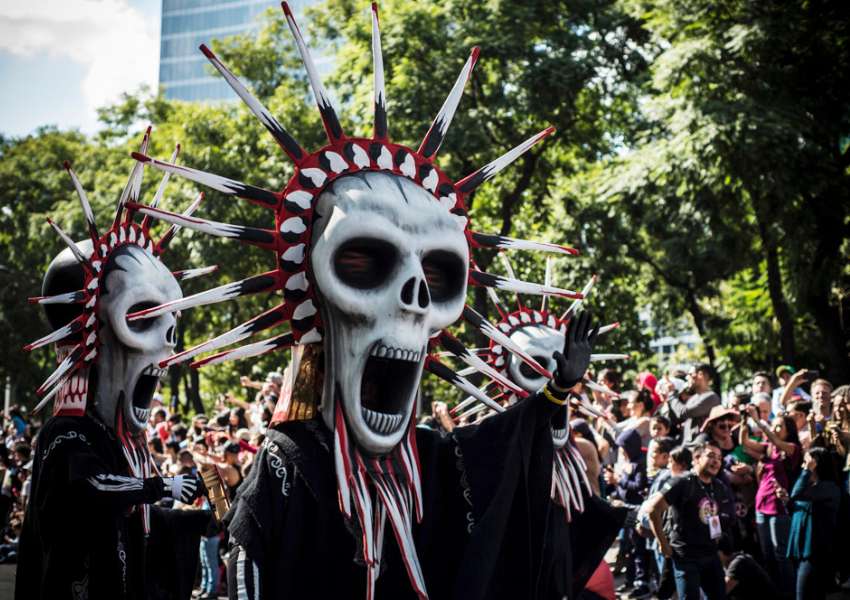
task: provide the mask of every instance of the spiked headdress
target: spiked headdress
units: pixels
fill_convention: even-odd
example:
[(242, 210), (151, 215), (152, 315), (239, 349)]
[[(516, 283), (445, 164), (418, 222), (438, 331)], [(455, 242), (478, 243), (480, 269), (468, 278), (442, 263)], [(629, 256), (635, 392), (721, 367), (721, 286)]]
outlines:
[[(552, 378), (552, 373), (512, 339), (512, 335), (519, 330), (535, 327), (547, 330), (560, 339), (565, 335), (571, 318), (576, 315), (598, 279), (594, 275), (580, 293), (582, 298), (576, 300), (559, 316), (549, 309), (548, 297), (544, 295), (539, 309), (524, 305), (518, 294), (516, 298), (516, 308), (510, 309), (493, 290), (488, 290), (490, 299), (501, 317), (495, 326), (501, 337), (491, 337), (489, 347), (479, 349), (476, 353), (499, 377), (495, 377), (489, 372), (490, 380), (484, 387), (455, 406), (451, 412), (456, 418), (473, 415), (489, 407), (499, 412), (506, 409), (496, 400), (513, 397), (522, 399), (528, 392), (512, 380), (508, 367), (511, 354), (547, 380)], [(583, 487), (590, 493), (590, 486), (586, 474), (586, 465), (577, 448), (569, 441), (564, 446), (556, 450), (553, 470), (552, 497), (565, 509), (566, 519), (571, 520), (573, 511), (584, 512)], [(590, 356), (593, 361), (628, 359), (629, 354), (595, 353)], [(593, 416), (603, 416), (588, 403), (576, 401), (576, 408)], [(546, 259), (545, 287), (550, 287), (552, 279), (552, 260)], [(510, 278), (514, 278), (512, 265), (505, 254), (499, 254), (506, 272)], [(600, 333), (605, 333), (619, 327), (618, 322), (600, 328)], [(598, 386), (586, 379), (583, 384), (594, 388)], [(563, 436), (569, 437), (569, 421)], [(473, 371), (471, 367), (460, 374), (464, 375)]]
[[(33, 412), (41, 410), (52, 399), (53, 415), (82, 417), (86, 412), (91, 368), (103, 353), (99, 331), (102, 325), (99, 310), (110, 258), (129, 246), (134, 246), (145, 250), (157, 262), (180, 226), (171, 226), (158, 241), (151, 236), (149, 217), (136, 224), (131, 206), (138, 199), (142, 182), (143, 168), (135, 162), (128, 181), (120, 195), (111, 225), (105, 232), (99, 233), (87, 194), (70, 164), (66, 162), (64, 166), (70, 176), (82, 207), (90, 239), (78, 244), (52, 220), (47, 220), (68, 248), (53, 261), (45, 280), (47, 290), (59, 286), (62, 293), (29, 298), (30, 302), (44, 306), (53, 325), (58, 327), (55, 331), (25, 346), (27, 351), (55, 343), (59, 366), (36, 391), (42, 397)], [(131, 431), (126, 427), (123, 410), (117, 410), (116, 422), (104, 424), (115, 429), (130, 471), (138, 478), (150, 477), (156, 470), (148, 450), (144, 434)], [(211, 272), (215, 266), (172, 272), (177, 280), (187, 279)], [(151, 202), (154, 207), (162, 200), (169, 175), (165, 174)], [(140, 505), (145, 532), (149, 530), (149, 506)], [(150, 126), (144, 134), (140, 149), (145, 153), (150, 141)], [(195, 210), (203, 197), (202, 193), (186, 212), (187, 217)], [(69, 282), (79, 280), (81, 284), (79, 289), (68, 291)], [(179, 144), (172, 155), (172, 161), (177, 159)], [(68, 251), (73, 258), (63, 260)], [(67, 317), (77, 314), (68, 323)]]
[[(282, 304), (212, 339), (172, 357), (162, 365), (176, 364), (245, 339), (289, 321), (292, 330), (272, 338), (209, 356), (193, 363), (193, 367), (264, 354), (276, 349), (318, 342), (322, 340), (322, 327), (309, 272), (309, 255), (314, 201), (338, 177), (362, 171), (382, 171), (404, 176), (429, 191), (440, 204), (464, 223), (470, 247), (509, 248), (576, 254), (573, 248), (476, 232), (470, 229), (464, 198), (554, 131), (553, 127), (543, 130), (495, 160), (454, 183), (433, 162), (447, 132), (480, 51), (475, 47), (417, 151), (389, 141), (382, 54), (376, 4), (372, 6), (375, 130), (371, 138), (346, 137), (287, 2), (282, 8), (307, 72), (329, 143), (317, 152), (308, 153), (205, 45), (200, 46), (203, 53), (278, 143), (295, 165), (295, 172), (282, 192), (275, 192), (197, 170), (148, 157), (144, 152), (132, 154), (135, 158), (165, 172), (178, 174), (228, 195), (237, 196), (274, 212), (275, 228), (265, 229), (215, 222), (173, 213), (152, 206), (130, 205), (141, 213), (216, 236), (234, 239), (275, 252), (277, 269), (128, 316), (133, 320), (227, 300), (246, 294), (283, 291)], [(510, 291), (580, 298), (578, 293), (494, 275), (471, 268), (470, 283)]]
[[(88, 388), (88, 369), (97, 358), (100, 342), (98, 337), (99, 321), (97, 314), (100, 295), (103, 287), (103, 268), (113, 252), (126, 245), (136, 245), (160, 257), (180, 226), (170, 227), (160, 239), (155, 241), (151, 235), (149, 217), (136, 224), (133, 218), (135, 211), (130, 207), (138, 200), (144, 170), (136, 163), (120, 196), (112, 223), (104, 233), (99, 233), (92, 208), (85, 191), (70, 163), (65, 162), (64, 166), (70, 176), (82, 207), (91, 243), (91, 250), (87, 252), (88, 244), (78, 244), (53, 221), (48, 218), (48, 222), (70, 251), (84, 273), (81, 289), (55, 295), (31, 297), (28, 302), (50, 307), (54, 305), (81, 305), (80, 314), (51, 333), (25, 346), (23, 350), (30, 351), (56, 342), (61, 363), (36, 391), (42, 398), (34, 410), (38, 411), (55, 397), (53, 414), (79, 417), (85, 413)], [(172, 272), (178, 280), (187, 279), (211, 272), (215, 267)], [(151, 202), (151, 206), (157, 206), (162, 199), (169, 175), (165, 174)], [(141, 141), (140, 152), (146, 152), (150, 139), (150, 126)], [(183, 214), (188, 217), (198, 207), (203, 197), (202, 193)], [(172, 155), (172, 161), (176, 159), (179, 152), (179, 144)]]
[[(356, 173), (381, 172), (404, 178), (422, 188), (461, 225), (469, 248), (538, 250), (570, 255), (577, 252), (568, 247), (477, 232), (471, 229), (465, 201), (467, 196), (555, 130), (549, 128), (539, 132), (495, 160), (455, 182), (440, 170), (434, 161), (450, 125), (480, 52), (474, 47), (444, 103), (417, 150), (390, 141), (377, 5), (372, 5), (372, 49), (374, 72), (374, 129), (372, 137), (346, 137), (289, 6), (284, 2), (282, 8), (304, 64), (329, 143), (315, 152), (307, 152), (204, 44), (200, 49), (295, 164), (294, 173), (282, 191), (276, 192), (149, 157), (143, 152), (133, 154), (137, 160), (168, 173), (175, 173), (225, 194), (239, 197), (273, 212), (275, 227), (267, 229), (210, 221), (131, 203), (132, 207), (143, 214), (220, 237), (230, 238), (274, 252), (277, 266), (271, 271), (128, 315), (130, 321), (228, 300), (257, 292), (283, 293), (280, 304), (232, 329), (160, 363), (162, 367), (186, 361), (206, 352), (220, 351), (191, 363), (195, 366), (215, 364), (226, 360), (258, 356), (280, 348), (293, 347), (293, 357), (307, 344), (322, 342), (324, 335), (310, 258), (314, 212), (321, 195), (339, 178)], [(334, 444), (340, 507), (346, 518), (357, 514), (363, 539), (363, 554), (368, 567), (367, 593), (372, 596), (379, 569), (385, 518), (391, 521), (413, 587), (422, 598), (428, 596), (411, 534), (413, 506), (420, 520), (422, 500), (414, 432), (415, 414), (410, 419), (406, 436), (387, 458), (365, 457), (351, 447), (340, 405), (336, 402), (334, 416)], [(470, 265), (468, 283), (516, 293), (542, 294), (579, 299), (581, 293), (483, 272)], [(447, 331), (440, 331), (436, 342), (466, 363), (510, 387), (510, 381), (470, 351)], [(474, 385), (431, 355), (425, 358), (424, 368), (472, 395), (480, 392)], [(504, 334), (468, 306), (462, 314), (473, 326), (492, 339), (503, 340)], [(289, 330), (272, 337), (228, 350), (221, 349), (288, 322)], [(370, 481), (378, 496), (370, 494)]]

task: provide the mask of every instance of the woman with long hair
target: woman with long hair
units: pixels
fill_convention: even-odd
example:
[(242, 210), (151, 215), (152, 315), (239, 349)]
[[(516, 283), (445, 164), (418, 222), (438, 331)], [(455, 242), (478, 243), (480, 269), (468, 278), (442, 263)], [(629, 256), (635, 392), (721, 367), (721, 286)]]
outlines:
[[(787, 556), (788, 540), (791, 518), (785, 504), (778, 499), (780, 495), (787, 492), (799, 466), (802, 454), (795, 422), (790, 416), (775, 417), (770, 425), (764, 420), (759, 420), (759, 414), (755, 406), (749, 405), (747, 409), (750, 418), (741, 424), (738, 442), (759, 460), (757, 471), (758, 485), (756, 495), (756, 523), (760, 544), (768, 570), (777, 580), (780, 590), (792, 590), (795, 579), (793, 565)], [(755, 423), (767, 439), (766, 443), (750, 440), (748, 421)]]
[(793, 513), (788, 546), (788, 557), (793, 560), (797, 568), (796, 600), (824, 600), (832, 576), (833, 554), (840, 497), (837, 473), (833, 457), (825, 448), (813, 448), (805, 454), (803, 469), (790, 495), (780, 493), (780, 497), (789, 501), (789, 507)]

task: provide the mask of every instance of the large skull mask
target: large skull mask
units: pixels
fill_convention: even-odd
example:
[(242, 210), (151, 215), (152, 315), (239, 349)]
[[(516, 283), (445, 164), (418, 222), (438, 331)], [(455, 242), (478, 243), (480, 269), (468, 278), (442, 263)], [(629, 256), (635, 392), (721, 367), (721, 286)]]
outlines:
[(325, 371), (322, 412), (328, 427), (333, 429), (335, 402), (342, 402), (348, 430), (361, 450), (374, 455), (386, 454), (400, 442), (413, 411), (430, 336), (454, 322), (460, 316), (465, 300), (469, 254), (463, 223), (439, 204), (430, 193), (403, 177), (379, 172), (367, 172), (338, 178), (318, 199), (312, 240), (311, 267), (319, 293), (325, 330)]
[(131, 313), (182, 298), (181, 288), (170, 271), (150, 252), (135, 245), (126, 245), (111, 253), (104, 269), (98, 312), (101, 323), (99, 334), (101, 345), (97, 368), (98, 375), (95, 399), (95, 410), (106, 425), (115, 425), (120, 410), (126, 428), (131, 431), (144, 430), (150, 413), (150, 404), (160, 377), (165, 373), (157, 364), (172, 354), (176, 339), (176, 314), (169, 313), (153, 318), (128, 322), (126, 316)]
[[(554, 352), (562, 352), (564, 347), (565, 335), (559, 331), (543, 325), (532, 325), (516, 329), (510, 336), (511, 340), (515, 343), (524, 351), (550, 372), (554, 373), (557, 365), (553, 356)], [(509, 355), (508, 364), (508, 373), (512, 381), (530, 393), (540, 390), (547, 382), (546, 378), (513, 355)], [(552, 427), (553, 442), (556, 448), (562, 448), (568, 439), (568, 431), (565, 422), (563, 427)]]

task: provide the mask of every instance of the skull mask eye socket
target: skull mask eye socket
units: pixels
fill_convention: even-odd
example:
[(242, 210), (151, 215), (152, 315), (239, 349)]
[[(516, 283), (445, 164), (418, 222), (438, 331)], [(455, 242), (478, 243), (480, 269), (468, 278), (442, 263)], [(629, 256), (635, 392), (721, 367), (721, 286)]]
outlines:
[[(156, 324), (158, 318), (152, 318), (148, 319), (140, 319), (133, 321), (127, 321), (128, 328), (132, 331), (138, 333), (148, 330)], [(146, 301), (144, 302), (136, 303), (127, 310), (127, 315), (143, 310), (158, 306), (158, 303), (150, 301)]]
[(372, 238), (355, 238), (342, 244), (336, 252), (333, 261), (335, 273), (343, 283), (357, 289), (373, 289), (379, 287), (387, 282), (393, 273), (398, 262), (398, 251), (393, 245), (383, 240)]
[(456, 298), (463, 292), (463, 286), (466, 270), (462, 259), (454, 253), (442, 250), (435, 250), (427, 254), (421, 262), (431, 298), (435, 302), (446, 302)]
[[(523, 362), (519, 366), (519, 370), (522, 376), (530, 380), (542, 379), (542, 376), (530, 366)], [(538, 355), (532, 355), (533, 359), (542, 365), (546, 365), (548, 361), (548, 358)]]

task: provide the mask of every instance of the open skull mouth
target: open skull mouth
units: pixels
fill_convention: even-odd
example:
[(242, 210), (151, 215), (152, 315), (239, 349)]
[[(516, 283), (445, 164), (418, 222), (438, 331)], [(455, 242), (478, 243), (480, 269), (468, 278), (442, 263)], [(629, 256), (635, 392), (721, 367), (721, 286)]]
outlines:
[(382, 435), (392, 434), (401, 428), (411, 396), (417, 387), (419, 374), (419, 364), (423, 354), (423, 350), (399, 348), (383, 344), (379, 341), (373, 345), (362, 374), (360, 394), (362, 416), (367, 425), (374, 431)]
[(147, 422), (150, 416), (150, 405), (158, 383), (161, 377), (166, 373), (166, 369), (160, 369), (156, 365), (152, 364), (143, 370), (139, 376), (133, 389), (132, 402), (133, 413), (137, 420), (143, 424)]

